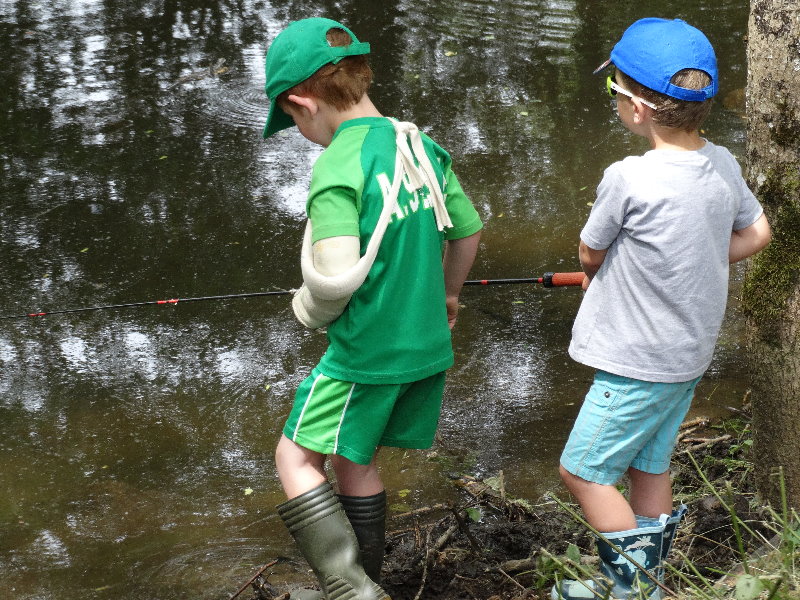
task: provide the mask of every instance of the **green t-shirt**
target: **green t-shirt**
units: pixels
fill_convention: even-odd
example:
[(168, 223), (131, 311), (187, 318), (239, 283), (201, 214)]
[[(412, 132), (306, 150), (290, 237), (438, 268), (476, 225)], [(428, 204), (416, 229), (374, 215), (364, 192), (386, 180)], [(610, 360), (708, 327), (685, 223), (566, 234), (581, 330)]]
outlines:
[[(442, 254), (444, 240), (465, 238), (482, 229), (481, 220), (452, 171), (450, 155), (423, 134), (423, 145), (443, 187), (445, 203), (454, 227), (438, 231), (427, 188), (411, 193), (401, 184), (398, 200), (399, 210), (392, 217), (373, 265), (365, 281), (353, 295), (342, 315), (328, 326), (329, 347), (318, 365), (322, 373), (335, 379), (370, 384), (408, 383), (445, 370), (453, 364), (452, 344), (446, 314)], [(336, 236), (359, 236), (362, 255), (376, 225), (394, 176), (396, 151), (394, 126), (387, 118), (368, 117), (350, 120), (340, 126), (328, 148), (320, 155), (313, 168), (307, 210), (312, 223), (313, 241)]]

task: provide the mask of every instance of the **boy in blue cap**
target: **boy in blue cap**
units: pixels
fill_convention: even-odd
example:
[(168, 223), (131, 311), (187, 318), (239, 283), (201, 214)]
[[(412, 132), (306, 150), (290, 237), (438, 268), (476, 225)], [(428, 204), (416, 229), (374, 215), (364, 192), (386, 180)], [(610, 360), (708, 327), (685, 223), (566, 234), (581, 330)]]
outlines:
[[(266, 92), (272, 102), (263, 137), (296, 124), (302, 136), (326, 148), (314, 164), (306, 208), (308, 216), (301, 261), (304, 283), (291, 302), (298, 320), (312, 329), (327, 326), (328, 349), (309, 377), (301, 383), (276, 452), (276, 466), (288, 500), (277, 509), (316, 574), (323, 592), (293, 591), (292, 598), (388, 599), (379, 582), (384, 547), (386, 495), (375, 461), (377, 447), (430, 448), (439, 418), (446, 369), (454, 363), (450, 330), (455, 323), (460, 290), (475, 257), (482, 223), (451, 169), (450, 155), (412, 125), (383, 117), (366, 94), (373, 75), (364, 56), (371, 49), (343, 25), (329, 19), (315, 18), (293, 22), (273, 40), (266, 57)], [(328, 456), (337, 477), (339, 496), (334, 493), (323, 466)]]
[[(612, 64), (616, 72), (607, 79), (608, 92), (616, 97), (619, 117), (626, 128), (650, 141), (651, 151), (612, 164), (604, 173), (593, 208), (580, 236), (579, 257), (585, 273), (585, 295), (575, 320), (569, 352), (575, 360), (598, 369), (562, 454), (560, 468), (562, 479), (580, 504), (588, 522), (603, 535), (598, 542), (601, 572), (608, 579), (563, 582), (552, 589), (552, 599), (591, 598), (609, 593), (612, 598), (660, 597), (660, 589), (628, 559), (632, 559), (659, 581), (663, 580), (663, 563), (686, 507), (673, 511), (669, 464), (678, 429), (690, 406), (695, 387), (711, 360), (726, 305), (729, 265), (760, 251), (770, 240), (770, 229), (761, 207), (747, 187), (735, 158), (725, 149), (701, 137), (699, 130), (718, 88), (716, 56), (705, 34), (681, 20), (648, 18), (637, 21), (626, 30), (599, 71)], [(629, 478), (628, 500), (614, 486), (626, 472)]]

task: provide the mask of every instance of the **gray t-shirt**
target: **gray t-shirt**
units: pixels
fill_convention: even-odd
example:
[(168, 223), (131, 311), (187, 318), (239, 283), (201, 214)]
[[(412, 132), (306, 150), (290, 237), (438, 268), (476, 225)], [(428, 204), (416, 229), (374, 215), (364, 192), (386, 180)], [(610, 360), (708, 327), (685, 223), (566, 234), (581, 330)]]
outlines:
[(729, 267), (728, 254), (732, 231), (750, 226), (762, 215), (762, 208), (742, 178), (740, 166), (728, 150), (708, 142), (698, 151), (652, 150), (639, 157), (629, 157), (608, 167), (597, 190), (597, 198), (580, 237), (592, 250), (608, 249), (605, 260), (586, 293), (575, 320), (569, 352), (576, 361), (614, 374), (652, 382), (683, 382), (702, 375), (710, 363), (726, 305)]

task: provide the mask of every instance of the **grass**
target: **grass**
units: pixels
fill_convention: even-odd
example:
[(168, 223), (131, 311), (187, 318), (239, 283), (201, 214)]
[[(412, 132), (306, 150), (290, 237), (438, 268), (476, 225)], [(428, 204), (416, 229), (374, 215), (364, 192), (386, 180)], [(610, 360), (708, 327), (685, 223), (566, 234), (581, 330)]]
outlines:
[[(662, 597), (673, 596), (681, 600), (800, 600), (800, 519), (796, 510), (789, 507), (781, 473), (782, 502), (780, 507), (764, 506), (752, 488), (753, 465), (750, 459), (750, 426), (746, 417), (738, 417), (714, 426), (718, 430), (731, 436), (724, 444), (704, 449), (700, 461), (690, 450), (681, 453), (680, 461), (676, 461), (676, 499), (696, 508), (679, 530), (679, 539), (666, 565), (666, 585), (662, 590)], [(584, 566), (576, 549), (562, 556), (544, 553), (542, 568), (550, 572), (550, 580), (597, 578), (596, 569)], [(564, 510), (585, 527), (592, 529), (570, 506), (556, 499)], [(692, 519), (701, 518), (704, 511), (716, 518), (716, 524), (693, 523)]]

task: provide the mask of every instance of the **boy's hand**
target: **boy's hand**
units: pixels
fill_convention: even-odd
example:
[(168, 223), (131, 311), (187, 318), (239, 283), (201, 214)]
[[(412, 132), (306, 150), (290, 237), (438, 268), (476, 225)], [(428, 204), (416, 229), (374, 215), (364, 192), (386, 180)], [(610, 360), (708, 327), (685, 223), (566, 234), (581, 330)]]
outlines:
[(455, 325), (459, 308), (458, 296), (446, 296), (446, 306), (448, 322), (449, 327), (452, 331)]

